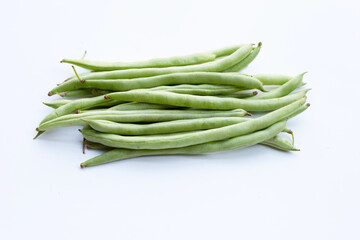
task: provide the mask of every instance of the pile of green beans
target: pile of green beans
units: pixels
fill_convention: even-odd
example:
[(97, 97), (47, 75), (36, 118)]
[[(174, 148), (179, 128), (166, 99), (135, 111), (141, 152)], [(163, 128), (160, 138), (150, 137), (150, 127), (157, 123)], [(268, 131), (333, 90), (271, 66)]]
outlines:
[[(63, 98), (44, 104), (54, 109), (39, 124), (35, 139), (45, 132), (68, 126), (84, 126), (80, 131), (84, 140), (83, 148), (107, 151), (80, 164), (82, 168), (140, 156), (201, 154), (228, 150), (260, 144), (282, 151), (300, 151), (294, 145), (294, 135), (292, 130), (286, 128), (287, 121), (306, 110), (311, 105), (306, 102), (308, 89), (303, 89), (305, 72), (294, 76), (278, 74), (262, 74), (250, 75), (239, 72), (254, 60), (260, 51), (263, 44), (258, 44), (242, 44), (200, 53), (134, 62), (111, 62), (93, 61), (82, 59), (63, 59), (61, 63), (69, 63), (92, 71), (78, 75), (73, 65), (75, 75), (60, 83), (47, 94), (50, 96), (55, 95)], [(282, 133), (290, 134), (292, 140), (287, 139)]]

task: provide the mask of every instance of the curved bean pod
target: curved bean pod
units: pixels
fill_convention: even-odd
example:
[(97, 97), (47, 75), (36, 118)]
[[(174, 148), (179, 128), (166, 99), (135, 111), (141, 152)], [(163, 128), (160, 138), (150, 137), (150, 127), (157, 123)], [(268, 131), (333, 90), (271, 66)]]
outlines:
[(243, 47), (247, 44), (239, 44), (241, 45), (236, 45), (222, 48), (210, 51), (207, 52), (215, 55), (216, 55), (216, 58), (226, 56), (231, 54), (238, 50), (238, 49)]
[(249, 134), (232, 138), (227, 140), (205, 143), (188, 147), (168, 149), (148, 150), (117, 149), (111, 150), (99, 156), (93, 158), (81, 163), (81, 168), (98, 165), (115, 161), (136, 157), (142, 156), (161, 155), (170, 155), (183, 154), (187, 155), (208, 153), (213, 152), (237, 149), (238, 148), (250, 146), (264, 141), (275, 136), (285, 128), (286, 121), (280, 121), (263, 130), (259, 131)]
[(288, 119), (292, 118), (298, 115), (307, 109), (310, 105), (310, 103), (308, 103), (300, 107), (292, 114), (288, 117)]
[(100, 120), (83, 120), (89, 124), (91, 128), (100, 132), (124, 135), (146, 135), (161, 134), (183, 132), (187, 132), (191, 131), (208, 129), (217, 128), (234, 124), (246, 121), (246, 118), (236, 117), (215, 117), (211, 118), (204, 118), (194, 119), (178, 120), (167, 122), (162, 122), (147, 124), (137, 124), (115, 123), (110, 121)]
[[(222, 59), (216, 61), (199, 64), (195, 65), (185, 66), (179, 66), (164, 68), (155, 68), (139, 69), (119, 70), (99, 72), (95, 72), (80, 74), (80, 78), (88, 80), (91, 79), (127, 79), (134, 78), (147, 77), (166, 74), (172, 73), (187, 72), (220, 72), (230, 67), (243, 60), (252, 50), (253, 44), (245, 44), (230, 55)], [(74, 80), (78, 81), (75, 75), (67, 80)]]
[(60, 100), (56, 100), (51, 102), (43, 102), (43, 104), (50, 107), (55, 109), (68, 103), (72, 102), (72, 100), (66, 99), (58, 99)]
[(43, 123), (38, 127), (38, 131), (44, 131), (57, 128), (64, 127), (82, 125), (86, 125), (85, 120), (106, 120), (116, 122), (154, 122), (169, 121), (183, 119), (203, 118), (214, 117), (242, 117), (248, 113), (244, 111), (240, 109), (232, 111), (212, 111), (190, 110), (152, 110), (130, 111), (94, 111), (85, 113), (75, 114), (70, 114), (56, 118), (52, 120)]
[(126, 69), (149, 68), (159, 68), (175, 66), (182, 66), (198, 64), (208, 62), (215, 60), (216, 56), (215, 54), (207, 53), (198, 53), (196, 54), (187, 55), (181, 56), (176, 56), (165, 58), (150, 59), (150, 60), (134, 62), (113, 62), (93, 61), (81, 59), (64, 59), (60, 62), (64, 63), (68, 63), (76, 65), (86, 69), (97, 71), (103, 71), (122, 70)]
[[(206, 129), (217, 128), (234, 124), (250, 120), (252, 120), (251, 118), (233, 117), (214, 117), (210, 118), (189, 119), (181, 120), (176, 120), (168, 122), (162, 122), (146, 124), (117, 123), (105, 120), (83, 120), (88, 123), (91, 128), (97, 131), (105, 133), (110, 133), (124, 135), (147, 135), (162, 134), (180, 132), (187, 132), (197, 130), (202, 130)], [(287, 119), (294, 117), (307, 109), (311, 105), (308, 103), (298, 108), (294, 113), (287, 117)], [(293, 139), (293, 134), (291, 130), (287, 129), (282, 130), (290, 134), (291, 134)], [(132, 105), (137, 106), (138, 105), (131, 103), (127, 105)], [(141, 110), (139, 109), (130, 109), (133, 110)], [(273, 142), (277, 142), (275, 138)], [(125, 103), (120, 105), (126, 105)], [(162, 106), (160, 105), (154, 105), (157, 106)]]
[[(283, 151), (300, 151), (299, 149), (295, 148), (289, 140), (279, 135), (274, 136), (274, 137), (259, 143), (260, 144), (274, 148)], [(108, 151), (115, 148), (113, 148), (97, 143), (86, 141), (86, 146), (88, 149), (97, 150), (104, 150)], [(142, 151), (155, 151), (153, 150), (139, 150)], [(135, 151), (140, 151), (138, 150), (132, 150)]]
[(151, 88), (145, 90), (157, 91), (162, 90), (171, 92), (184, 94), (199, 95), (220, 95), (234, 93), (239, 91), (243, 89), (242, 88), (231, 86), (223, 85), (201, 84), (197, 85), (187, 84), (179, 84), (181, 85), (167, 86), (162, 86)]
[(202, 109), (213, 109), (222, 110), (237, 109), (241, 108), (247, 111), (268, 111), (280, 108), (305, 96), (310, 89), (305, 89), (307, 90), (300, 91), (281, 98), (257, 100), (250, 100), (233, 98), (206, 96), (200, 96), (183, 94), (161, 91), (156, 91), (136, 90), (125, 92), (118, 92), (105, 95), (105, 98), (113, 100), (124, 101), (133, 101), (169, 105), (187, 107)]
[(93, 88), (116, 91), (126, 91), (136, 89), (143, 89), (169, 85), (186, 84), (205, 84), (226, 85), (249, 89), (258, 89), (264, 91), (263, 84), (256, 78), (240, 74), (228, 74), (208, 72), (191, 72), (189, 73), (175, 73), (156, 76), (132, 79), (107, 79), (87, 80), (83, 82), (79, 81), (68, 81), (56, 87), (49, 92), (49, 96), (56, 94), (58, 92), (63, 92), (83, 88)]
[(139, 68), (159, 68), (175, 66), (181, 66), (198, 64), (215, 60), (216, 56), (217, 57), (225, 56), (231, 54), (244, 45), (238, 45), (236, 46), (227, 47), (203, 53), (197, 53), (188, 55), (168, 57), (169, 58), (160, 58), (134, 62), (108, 62), (92, 61), (81, 59), (63, 59), (61, 62), (73, 64), (84, 68), (96, 71), (104, 71), (119, 70)]
[[(63, 115), (74, 112), (74, 111), (88, 109), (99, 106), (114, 106), (125, 101), (115, 101), (107, 102), (102, 95), (97, 97), (76, 100), (72, 101), (65, 105), (58, 108), (51, 113), (43, 119), (42, 123)], [(160, 89), (172, 92), (172, 91), (176, 92), (178, 91), (183, 93), (192, 94), (214, 94), (235, 92), (242, 89), (236, 87), (228, 86), (221, 86), (211, 85), (203, 84), (205, 85), (193, 86), (195, 85), (177, 86), (160, 86), (162, 87), (148, 89), (148, 91), (157, 91)], [(181, 86), (184, 89), (180, 89)], [(138, 100), (134, 100), (135, 102)]]
[(128, 103), (123, 103), (109, 108), (104, 111), (121, 111), (138, 110), (157, 109), (170, 109), (179, 108), (175, 106), (156, 104), (144, 103), (130, 102)]
[(256, 74), (258, 75), (254, 75), (254, 77), (261, 81), (264, 85), (282, 85), (286, 83), (288, 81), (294, 77), (292, 77), (287, 75), (277, 74)]
[(119, 148), (142, 149), (155, 149), (176, 148), (189, 146), (208, 142), (221, 140), (247, 134), (259, 130), (263, 129), (289, 116), (305, 103), (306, 98), (305, 97), (286, 106), (255, 119), (232, 125), (214, 129), (206, 130), (194, 133), (184, 133), (173, 136), (144, 136), (140, 137), (136, 136), (123, 136), (114, 134), (100, 133), (94, 130), (81, 130), (84, 138), (92, 142), (100, 143), (107, 146)]
[(75, 89), (77, 90), (73, 90), (65, 92), (61, 92), (59, 95), (62, 97), (77, 97), (92, 96), (92, 92), (91, 89)]
[(249, 99), (268, 99), (281, 97), (287, 95), (293, 91), (301, 85), (303, 78), (303, 77), (306, 72), (303, 73), (298, 75), (288, 81), (279, 87), (278, 87), (267, 92), (259, 95), (248, 98)]
[(290, 141), (286, 138), (279, 135), (277, 135), (272, 138), (271, 138), (266, 141), (260, 143), (260, 144), (268, 146), (275, 148), (279, 150), (286, 151), (300, 151), (300, 149), (295, 148)]
[(262, 44), (260, 41), (255, 49), (244, 59), (240, 62), (229, 68), (224, 71), (225, 72), (237, 72), (243, 69), (249, 65), (256, 57), (260, 51)]
[(79, 109), (87, 109), (98, 106), (102, 106), (106, 105), (107, 106), (111, 106), (116, 105), (123, 102), (124, 101), (116, 101), (118, 100), (108, 102), (105, 100), (104, 102), (104, 94), (103, 96), (99, 96), (91, 98), (86, 98), (82, 99), (74, 100), (66, 104), (59, 107), (46, 116), (41, 122), (40, 124), (45, 123), (43, 122), (49, 121), (53, 119), (73, 112)]

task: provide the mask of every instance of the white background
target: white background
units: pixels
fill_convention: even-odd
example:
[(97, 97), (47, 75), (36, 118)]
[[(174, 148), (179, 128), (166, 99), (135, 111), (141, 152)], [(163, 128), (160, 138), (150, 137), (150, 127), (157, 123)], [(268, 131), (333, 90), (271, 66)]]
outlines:
[[(0, 44), (1, 78), (1, 111), (0, 222), (0, 239), (198, 239), (360, 239), (360, 198), (359, 93), (359, 25), (360, 21), (358, 1), (201, 1), (66, 1), (35, 1), (2, 1), (0, 18), (1, 30)], [(263, 41), (263, 47), (258, 57), (244, 72), (249, 73), (280, 73), (292, 75), (308, 71), (305, 80), (313, 90), (309, 94), (310, 109), (287, 124), (295, 133), (296, 146), (300, 148), (301, 152), (285, 153), (261, 146), (201, 156), (183, 157), (168, 156), (139, 158), (81, 170), (79, 163), (100, 153), (89, 150), (84, 156), (81, 152), (81, 136), (76, 127), (49, 131), (34, 142), (35, 129), (41, 120), (51, 110), (41, 103), (57, 99), (46, 95), (51, 88), (72, 74), (71, 66), (58, 63), (63, 57), (80, 58), (85, 50), (89, 51), (86, 59), (138, 60), (204, 51), (235, 44)]]

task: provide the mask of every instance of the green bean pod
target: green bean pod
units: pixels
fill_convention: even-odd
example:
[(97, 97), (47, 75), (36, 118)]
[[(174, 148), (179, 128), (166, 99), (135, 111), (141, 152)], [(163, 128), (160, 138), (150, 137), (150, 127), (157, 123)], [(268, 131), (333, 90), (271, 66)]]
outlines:
[(68, 91), (66, 92), (62, 92), (58, 94), (62, 97), (75, 97), (73, 98), (81, 97), (92, 96), (92, 94), (91, 89), (77, 89), (75, 90)]
[[(287, 151), (299, 151), (299, 149), (295, 148), (289, 140), (284, 137), (283, 138), (281, 135), (277, 135), (269, 139), (259, 143), (260, 144), (274, 148), (278, 150), (289, 152)], [(88, 149), (97, 150), (104, 150), (108, 151), (115, 148), (113, 148), (97, 143), (86, 141), (86, 146)], [(139, 150), (142, 151), (155, 151), (153, 150)], [(138, 150), (133, 150), (136, 151), (140, 151)]]
[(282, 131), (285, 127), (287, 121), (281, 121), (274, 124), (263, 130), (252, 133), (245, 135), (239, 136), (226, 140), (205, 143), (187, 147), (167, 149), (148, 150), (116, 149), (111, 150), (99, 156), (93, 158), (81, 163), (81, 167), (83, 168), (121, 160), (131, 158), (142, 156), (163, 155), (174, 155), (179, 154), (186, 155), (190, 155), (207, 153), (220, 151), (231, 150), (244, 147), (251, 146), (264, 141), (271, 138), (275, 136)]
[(66, 104), (59, 107), (46, 116), (41, 122), (40, 124), (49, 121), (53, 119), (73, 112), (79, 109), (87, 109), (99, 106), (113, 106), (123, 102), (124, 101), (118, 101), (116, 100), (108, 102), (104, 100), (104, 96), (97, 96), (97, 97), (74, 100)]
[[(81, 79), (89, 80), (90, 79), (125, 79), (145, 77), (174, 73), (187, 72), (220, 72), (232, 66), (241, 61), (251, 52), (253, 48), (253, 44), (245, 44), (233, 53), (225, 58), (210, 62), (200, 64), (185, 66), (178, 66), (163, 68), (151, 68), (139, 69), (119, 70), (99, 72), (84, 73), (79, 75)], [(66, 79), (79, 81), (76, 76)]]
[(85, 144), (86, 142), (86, 147), (87, 149), (98, 150), (110, 150), (114, 148), (112, 148), (98, 143), (94, 143), (92, 142), (86, 141)]
[(144, 61), (132, 62), (113, 62), (93, 61), (82, 59), (64, 59), (60, 62), (73, 64), (84, 68), (96, 71), (103, 71), (122, 70), (126, 69), (149, 68), (159, 68), (175, 66), (182, 66), (198, 64), (208, 62), (215, 60), (216, 55), (208, 53), (199, 53), (183, 56), (175, 56), (167, 58), (162, 58), (152, 59)]
[(287, 75), (277, 74), (256, 74), (258, 75), (254, 75), (254, 77), (261, 81), (264, 85), (282, 85), (289, 81), (289, 80), (293, 78), (293, 77)]
[(264, 91), (263, 84), (256, 78), (240, 74), (230, 74), (207, 72), (192, 72), (188, 73), (175, 73), (149, 77), (132, 79), (107, 79), (87, 80), (83, 82), (79, 81), (72, 81), (66, 82), (56, 87), (49, 92), (49, 96), (53, 95), (59, 92), (63, 92), (83, 88), (94, 88), (115, 91), (126, 91), (130, 90), (151, 88), (169, 85), (186, 84), (205, 84), (226, 85), (249, 89), (258, 89)]
[[(217, 128), (234, 124), (250, 120), (252, 120), (251, 118), (233, 117), (213, 117), (211, 118), (185, 119), (186, 120), (176, 120), (168, 122), (161, 122), (146, 124), (118, 123), (113, 122), (104, 120), (84, 120), (93, 129), (100, 132), (124, 135), (146, 135), (163, 134), (181, 132), (188, 132), (198, 130)], [(287, 117), (287, 119), (294, 117), (307, 109), (311, 105), (308, 103), (298, 108), (294, 113)], [(287, 129), (282, 130), (288, 133), (293, 136), (292, 130)], [(139, 109), (126, 109), (129, 110), (141, 110)], [(137, 104), (130, 103), (133, 105), (137, 107)], [(121, 105), (127, 105), (126, 103)], [(160, 105), (154, 105), (157, 106), (162, 106)]]
[(236, 45), (222, 48), (214, 50), (207, 52), (208, 53), (216, 55), (216, 58), (226, 56), (231, 54), (238, 50), (238, 49), (243, 47), (247, 44), (239, 44), (241, 45)]
[(260, 41), (257, 46), (258, 47), (255, 47), (253, 51), (244, 59), (240, 62), (229, 68), (224, 71), (225, 72), (237, 72), (243, 69), (249, 65), (256, 57), (260, 51), (262, 44)]
[(129, 111), (94, 111), (85, 113), (75, 114), (70, 114), (53, 119), (43, 123), (38, 127), (38, 131), (44, 131), (61, 127), (76, 126), (86, 125), (85, 120), (106, 120), (116, 122), (154, 122), (169, 121), (183, 119), (203, 118), (214, 117), (242, 117), (248, 113), (243, 110), (240, 109), (232, 111), (221, 111), (187, 110), (151, 110)]
[(292, 118), (298, 115), (306, 110), (310, 105), (310, 103), (308, 103), (300, 107), (293, 113), (288, 117), (288, 119)]
[(106, 109), (106, 111), (120, 111), (139, 110), (158, 109), (170, 109), (179, 108), (179, 107), (167, 105), (156, 104), (144, 103), (130, 102), (128, 103), (123, 103)]
[(200, 95), (208, 95), (212, 96), (217, 95), (222, 95), (234, 93), (239, 91), (243, 89), (238, 87), (223, 85), (201, 84), (197, 85), (189, 84), (179, 84), (181, 85), (165, 86), (161, 86), (147, 89), (147, 90), (156, 91), (166, 91), (183, 94)]
[(188, 132), (198, 130), (217, 128), (234, 124), (246, 121), (246, 118), (236, 117), (215, 117), (211, 118), (204, 118), (192, 119), (178, 120), (167, 122), (160, 122), (148, 124), (139, 124), (119, 123), (115, 123), (110, 121), (100, 120), (83, 120), (89, 124), (91, 128), (100, 132), (124, 135), (147, 135), (162, 134), (182, 132)]
[(305, 97), (286, 106), (255, 119), (248, 121), (219, 128), (201, 131), (202, 132), (190, 133), (184, 133), (173, 136), (123, 136), (114, 134), (102, 133), (92, 130), (81, 130), (84, 138), (92, 142), (96, 142), (108, 146), (118, 148), (143, 149), (158, 149), (171, 148), (184, 147), (208, 142), (221, 140), (247, 134), (259, 130), (263, 129), (287, 117), (296, 111), (301, 106), (305, 103), (306, 97)]
[(202, 109), (214, 109), (218, 110), (243, 109), (247, 111), (269, 111), (280, 108), (305, 96), (309, 89), (307, 89), (284, 97), (272, 99), (251, 100), (243, 99), (221, 97), (205, 96), (199, 96), (184, 94), (179, 94), (170, 92), (160, 91), (132, 90), (134, 91), (110, 93), (104, 97), (110, 100), (129, 101), (133, 101), (169, 105)]
[(71, 102), (72, 102), (72, 100), (66, 99), (58, 99), (60, 100), (56, 100), (51, 102), (43, 102), (43, 104), (50, 107), (55, 109), (59, 108), (59, 107)]
[(279, 135), (277, 135), (272, 138), (271, 138), (266, 141), (260, 143), (260, 144), (272, 147), (282, 151), (300, 151), (299, 149), (294, 147), (290, 141), (286, 138)]
[(225, 56), (231, 54), (244, 45), (238, 45), (236, 46), (227, 47), (203, 53), (197, 53), (188, 55), (180, 56), (176, 56), (165, 58), (160, 58), (147, 60), (143, 61), (133, 62), (112, 62), (92, 61), (81, 59), (64, 59), (60, 62), (73, 64), (81, 67), (95, 71), (103, 71), (122, 70), (126, 69), (147, 68), (159, 68), (175, 66), (182, 66), (198, 64), (213, 61), (217, 57)]
[[(41, 123), (45, 122), (57, 117), (71, 113), (77, 110), (89, 109), (100, 106), (112, 106), (125, 102), (123, 101), (113, 101), (107, 102), (102, 95), (97, 97), (89, 98), (74, 100), (63, 106), (59, 107), (43, 119)], [(176, 92), (178, 91), (182, 93), (193, 94), (215, 94), (215, 95), (223, 93), (223, 94), (240, 91), (242, 89), (230, 86), (225, 86), (207, 85), (203, 85), (195, 86), (194, 85), (178, 86), (160, 86), (162, 87), (147, 89), (150, 91), (157, 91), (160, 89), (172, 92), (172, 91)]]
[(262, 94), (248, 98), (249, 99), (267, 99), (276, 98), (288, 95), (290, 93), (300, 86), (302, 82), (303, 78), (303, 77), (306, 72), (303, 73), (298, 75), (288, 81), (279, 87), (276, 88)]

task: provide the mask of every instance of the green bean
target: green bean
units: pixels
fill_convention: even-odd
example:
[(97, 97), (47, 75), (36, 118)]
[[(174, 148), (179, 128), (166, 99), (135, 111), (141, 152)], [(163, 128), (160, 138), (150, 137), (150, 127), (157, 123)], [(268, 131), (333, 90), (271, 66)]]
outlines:
[(56, 87), (49, 92), (49, 96), (56, 94), (58, 92), (63, 92), (83, 88), (95, 88), (116, 91), (124, 91), (136, 89), (152, 88), (166, 85), (189, 84), (204, 84), (227, 85), (237, 87), (250, 89), (255, 88), (266, 92), (261, 82), (255, 78), (240, 74), (228, 74), (208, 72), (191, 72), (189, 73), (175, 73), (156, 76), (132, 79), (101, 79), (81, 81), (72, 81), (66, 82)]
[(96, 71), (102, 71), (123, 70), (127, 69), (150, 68), (159, 68), (175, 66), (182, 66), (198, 64), (208, 62), (215, 60), (216, 55), (208, 53), (200, 53), (196, 54), (182, 56), (177, 56), (166, 58), (162, 58), (152, 59), (144, 61), (132, 62), (109, 62), (93, 61), (81, 59), (64, 59), (60, 62), (73, 64), (84, 68)]
[(68, 103), (72, 102), (72, 100), (66, 99), (58, 99), (60, 100), (56, 100), (51, 102), (43, 102), (43, 104), (50, 107), (55, 109)]
[(92, 142), (86, 141), (86, 145), (87, 149), (98, 150), (110, 150), (114, 148), (112, 148), (98, 143), (94, 143)]
[[(105, 133), (110, 133), (124, 135), (147, 135), (160, 134), (180, 132), (184, 132), (198, 130), (202, 130), (206, 129), (217, 128), (234, 124), (250, 120), (252, 120), (251, 118), (233, 117), (214, 117), (210, 118), (187, 119), (183, 120), (176, 120), (168, 122), (162, 122), (147, 124), (116, 123), (114, 122), (103, 120), (83, 120), (88, 123), (90, 127), (97, 131)], [(308, 103), (298, 108), (295, 112), (288, 117), (288, 119), (294, 117), (307, 109), (311, 105)], [(294, 139), (292, 131), (288, 129), (282, 130), (292, 135)]]
[(197, 85), (189, 84), (179, 84), (181, 85), (167, 86), (161, 86), (147, 89), (147, 90), (156, 91), (162, 90), (171, 92), (184, 94), (199, 95), (220, 95), (234, 93), (239, 91), (243, 89), (242, 88), (231, 86), (223, 85), (201, 84)]
[(294, 147), (289, 140), (284, 137), (280, 136), (281, 135), (276, 135), (276, 136), (266, 141), (260, 143), (260, 144), (272, 147), (282, 151), (300, 151), (300, 149)]
[(222, 110), (237, 109), (241, 108), (247, 111), (268, 111), (280, 108), (303, 97), (309, 89), (301, 91), (284, 97), (272, 99), (251, 100), (232, 98), (225, 98), (209, 96), (199, 96), (161, 91), (156, 91), (136, 90), (125, 92), (118, 92), (105, 95), (105, 98), (112, 100), (125, 101), (133, 101), (150, 103), (170, 105), (203, 109), (211, 109)]
[(248, 113), (243, 110), (239, 109), (232, 111), (217, 111), (195, 110), (151, 110), (129, 111), (96, 111), (84, 113), (76, 114), (70, 114), (53, 119), (43, 123), (38, 127), (38, 131), (44, 131), (57, 128), (64, 127), (82, 125), (87, 125), (83, 120), (93, 119), (96, 120), (107, 120), (117, 122), (152, 122), (169, 121), (183, 119), (201, 118), (214, 117), (241, 117)]
[(107, 146), (119, 148), (142, 149), (156, 149), (173, 148), (184, 147), (208, 142), (221, 140), (247, 134), (259, 130), (263, 129), (287, 117), (296, 111), (301, 106), (305, 103), (306, 97), (305, 97), (286, 106), (262, 116), (253, 120), (218, 128), (194, 133), (184, 133), (173, 136), (140, 136), (142, 137), (134, 136), (123, 136), (114, 134), (102, 133), (92, 130), (81, 130), (84, 138), (90, 141), (100, 143)]
[(40, 124), (53, 119), (73, 112), (79, 109), (87, 109), (98, 106), (102, 106), (106, 105), (107, 106), (111, 106), (116, 105), (122, 102), (123, 101), (112, 101), (108, 102), (104, 100), (104, 96), (96, 96), (98, 97), (80, 99), (72, 101), (66, 104), (59, 107), (53, 111), (44, 118)]
[(91, 89), (91, 91), (92, 95), (97, 96), (104, 95), (111, 92), (111, 91), (100, 89)]
[(180, 148), (167, 149), (147, 150), (118, 149), (113, 149), (99, 156), (93, 158), (81, 163), (81, 167), (83, 168), (102, 164), (134, 157), (144, 156), (159, 155), (172, 155), (181, 154), (190, 155), (229, 150), (255, 145), (256, 144), (262, 142), (275, 136), (284, 129), (287, 121), (281, 121), (274, 124), (263, 130), (248, 134), (221, 141), (205, 143), (197, 145)]
[(256, 74), (258, 75), (254, 75), (254, 77), (261, 81), (264, 85), (282, 85), (284, 84), (288, 81), (293, 78), (293, 77), (285, 75), (277, 74)]
[(240, 62), (225, 70), (224, 72), (237, 72), (243, 69), (249, 65), (256, 57), (260, 51), (262, 44), (260, 41), (255, 49), (244, 59)]
[(229, 55), (233, 53), (240, 48), (245, 46), (247, 44), (242, 44), (238, 45), (227, 47), (222, 48), (210, 51), (207, 53), (214, 54), (216, 55), (216, 58), (225, 56)]
[(204, 53), (197, 53), (189, 55), (168, 57), (169, 58), (162, 58), (152, 59), (144, 61), (132, 62), (108, 62), (92, 61), (81, 59), (64, 59), (60, 62), (73, 64), (84, 68), (96, 71), (104, 71), (119, 70), (139, 68), (159, 68), (175, 66), (181, 66), (198, 64), (207, 62), (212, 61), (217, 57), (223, 56), (231, 54), (241, 47), (243, 45), (238, 45), (236, 46), (228, 47), (215, 50)]
[(298, 115), (307, 109), (310, 105), (310, 103), (308, 103), (300, 107), (292, 114), (288, 117), (289, 119), (294, 117)]
[(93, 94), (92, 95), (92, 90), (90, 89), (75, 89), (77, 90), (72, 90), (65, 92), (61, 92), (59, 95), (62, 97), (79, 97), (92, 96)]
[(293, 91), (301, 85), (303, 78), (303, 77), (306, 72), (303, 73), (298, 75), (288, 81), (279, 87), (276, 88), (271, 90), (271, 91), (264, 93), (260, 95), (254, 96), (247, 99), (268, 99), (282, 97), (287, 95), (291, 92)]
[[(288, 139), (285, 138), (279, 135), (274, 136), (274, 137), (259, 143), (260, 144), (274, 148), (283, 151), (299, 151), (299, 149), (295, 148)], [(105, 150), (107, 151), (115, 148), (113, 148), (97, 143), (86, 141), (86, 146), (88, 149), (97, 150)], [(153, 150), (139, 150), (142, 151), (155, 151)], [(140, 151), (138, 150), (132, 150), (135, 151)]]
[(178, 120), (167, 122), (160, 122), (148, 124), (137, 124), (119, 123), (115, 123), (110, 121), (102, 120), (83, 120), (90, 125), (90, 127), (100, 132), (106, 133), (110, 133), (124, 135), (145, 135), (162, 134), (169, 133), (186, 132), (190, 131), (217, 128), (233, 124), (242, 122), (248, 120), (240, 117), (214, 117), (212, 118), (204, 118), (192, 119)]
[(128, 103), (124, 103), (117, 105), (114, 106), (107, 109), (105, 110), (107, 111), (111, 111), (115, 110), (119, 111), (138, 110), (157, 109), (170, 109), (179, 108), (175, 106), (156, 104), (144, 103), (130, 102)]
[[(63, 115), (74, 112), (74, 111), (88, 109), (99, 106), (114, 106), (125, 101), (114, 101), (108, 102), (101, 96), (96, 97), (76, 100), (58, 108), (51, 113), (43, 119), (42, 123)], [(204, 85), (206, 84), (197, 87), (192, 85), (182, 86), (185, 89), (180, 89), (180, 92), (185, 92), (195, 94), (214, 94), (235, 92), (241, 89), (237, 88), (228, 86)], [(161, 89), (169, 91), (179, 91), (179, 86), (162, 86), (158, 88), (147, 89), (150, 91), (157, 91)]]
[[(177, 66), (165, 68), (157, 68), (139, 69), (119, 70), (100, 72), (94, 72), (82, 74), (80, 76), (81, 79), (87, 79), (85, 80), (94, 79), (127, 79), (134, 78), (147, 77), (166, 74), (184, 72), (220, 72), (230, 67), (243, 60), (252, 50), (253, 44), (245, 44), (233, 53), (226, 57), (217, 61), (209, 62), (195, 65), (183, 66)], [(75, 76), (68, 79), (69, 80), (74, 80), (79, 81)]]

